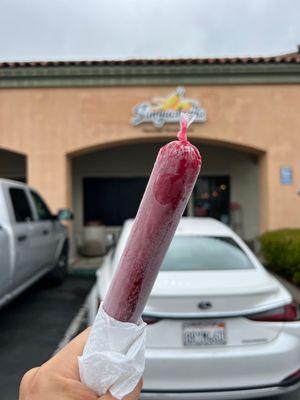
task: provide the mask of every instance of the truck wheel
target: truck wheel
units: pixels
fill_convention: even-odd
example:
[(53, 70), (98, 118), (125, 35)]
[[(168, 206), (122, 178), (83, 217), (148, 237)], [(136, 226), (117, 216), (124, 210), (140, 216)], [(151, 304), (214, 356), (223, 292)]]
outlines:
[(47, 274), (47, 281), (52, 284), (54, 285), (58, 285), (62, 283), (66, 277), (68, 273), (68, 245), (69, 244), (65, 243), (56, 264), (55, 268)]

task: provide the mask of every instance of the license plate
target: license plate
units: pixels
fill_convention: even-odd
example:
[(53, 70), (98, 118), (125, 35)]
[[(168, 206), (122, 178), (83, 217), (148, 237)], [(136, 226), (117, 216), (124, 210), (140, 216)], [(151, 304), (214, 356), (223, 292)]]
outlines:
[(183, 340), (184, 346), (207, 346), (224, 345), (226, 344), (225, 323), (221, 322), (197, 322), (193, 323), (188, 323), (183, 325)]

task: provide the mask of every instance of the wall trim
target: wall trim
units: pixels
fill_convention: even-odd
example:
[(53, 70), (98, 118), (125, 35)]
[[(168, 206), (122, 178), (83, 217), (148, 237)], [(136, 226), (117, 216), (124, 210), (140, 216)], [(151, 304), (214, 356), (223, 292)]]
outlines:
[(19, 67), (0, 67), (0, 88), (68, 87), (119, 86), (176, 85), (180, 84), (189, 85), (228, 85), (271, 84), (300, 84), (300, 64), (278, 63), (258, 63), (256, 64), (239, 64), (209, 65), (205, 64), (193, 65), (159, 65), (137, 66), (119, 65), (109, 66), (105, 65), (89, 66), (59, 66)]

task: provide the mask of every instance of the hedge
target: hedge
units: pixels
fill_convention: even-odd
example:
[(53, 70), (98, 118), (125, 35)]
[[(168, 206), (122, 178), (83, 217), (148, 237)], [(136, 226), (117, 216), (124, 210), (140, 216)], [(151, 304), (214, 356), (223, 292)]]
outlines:
[(282, 229), (280, 230), (272, 231), (264, 233), (260, 238), (262, 256), (268, 268), (281, 275), (291, 280), (295, 283), (300, 284), (300, 229)]

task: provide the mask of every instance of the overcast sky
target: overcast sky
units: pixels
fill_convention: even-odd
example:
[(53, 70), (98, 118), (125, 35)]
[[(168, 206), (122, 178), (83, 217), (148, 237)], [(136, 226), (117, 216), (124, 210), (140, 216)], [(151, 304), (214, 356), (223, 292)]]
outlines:
[(75, 0), (0, 0), (0, 60), (12, 61), (25, 60), (91, 60), (141, 58), (164, 58), (197, 57), (275, 55), (295, 51), (300, 39), (300, 0), (294, 0)]

